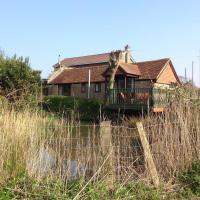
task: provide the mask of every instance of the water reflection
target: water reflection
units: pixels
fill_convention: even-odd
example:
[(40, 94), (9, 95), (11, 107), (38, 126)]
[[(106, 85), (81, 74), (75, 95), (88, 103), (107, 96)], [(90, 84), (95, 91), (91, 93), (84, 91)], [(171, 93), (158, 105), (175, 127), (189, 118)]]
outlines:
[[(144, 163), (142, 152), (143, 151), (133, 130), (126, 129), (123, 127), (112, 127), (111, 132), (112, 148), (108, 148), (109, 143), (106, 143), (107, 137), (102, 138), (100, 134), (100, 130), (99, 126), (94, 126), (76, 126), (72, 127), (68, 126), (56, 127), (50, 127), (46, 128), (42, 135), (38, 140), (34, 146), (35, 150), (27, 161), (27, 168), (30, 174), (43, 177), (49, 175), (59, 177), (65, 180), (70, 180), (82, 177), (91, 177), (101, 166), (108, 154), (108, 150), (113, 152), (112, 153), (107, 162), (113, 161), (112, 169), (118, 179), (125, 176), (130, 176), (135, 178), (137, 176), (137, 172), (144, 172), (143, 162)], [(105, 175), (108, 171), (108, 166), (106, 163), (101, 170), (101, 173)], [(131, 176), (130, 174), (134, 172)]]
[(58, 175), (65, 179), (74, 179), (92, 172), (91, 168), (95, 167), (94, 161), (95, 154), (97, 157), (97, 152), (100, 152), (98, 148), (99, 146), (99, 128), (95, 126), (84, 126), (70, 127), (66, 126), (64, 127), (48, 127), (43, 134), (36, 143), (38, 144), (33, 147), (35, 149), (34, 154), (32, 150), (31, 154), (27, 162), (27, 168), (30, 174), (33, 175), (43, 177), (50, 174)]

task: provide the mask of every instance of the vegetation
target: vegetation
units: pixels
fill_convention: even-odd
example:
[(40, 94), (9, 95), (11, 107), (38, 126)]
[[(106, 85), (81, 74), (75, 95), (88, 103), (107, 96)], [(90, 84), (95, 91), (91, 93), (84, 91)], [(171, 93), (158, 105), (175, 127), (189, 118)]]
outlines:
[(196, 196), (200, 197), (200, 160), (199, 160), (192, 163), (191, 167), (189, 167), (189, 169), (182, 173), (179, 177), (180, 183), (181, 181), (184, 185), (184, 189), (182, 193), (185, 197), (188, 197), (192, 195), (190, 194), (198, 195)]
[[(99, 118), (100, 107), (101, 105), (101, 101), (97, 99), (87, 99), (78, 97), (62, 96), (46, 96), (44, 99), (44, 106), (45, 110), (52, 112), (57, 113), (63, 116), (64, 116), (70, 113), (75, 114), (76, 112), (76, 116), (73, 116), (79, 118), (82, 120), (95, 120)], [(80, 116), (77, 115), (79, 114)]]
[[(131, 138), (135, 138), (134, 125), (129, 128), (118, 126), (113, 127), (112, 131), (114, 139), (113, 148), (115, 153), (113, 156), (116, 169), (121, 169), (111, 188), (107, 181), (108, 171), (106, 163), (111, 160), (100, 147), (99, 140), (98, 127), (93, 125), (90, 129), (84, 126), (78, 125), (74, 127), (64, 120), (50, 119), (44, 116), (36, 110), (30, 109), (16, 110), (11, 107), (0, 106), (0, 124), (1, 128), (0, 141), (0, 199), (91, 199), (188, 199), (199, 196), (199, 162), (191, 163), (194, 160), (198, 160), (199, 154), (199, 134), (198, 130), (200, 119), (198, 109), (198, 105), (191, 102), (184, 103), (180, 100), (177, 104), (173, 104), (170, 112), (164, 116), (160, 115), (147, 118), (143, 121), (146, 132), (149, 133), (149, 139), (154, 159), (159, 175), (161, 182), (160, 188), (156, 188), (152, 187), (148, 172), (144, 169), (137, 169), (137, 160), (139, 159), (139, 166), (144, 165), (144, 160), (139, 158), (134, 158), (135, 149), (131, 146), (132, 142)], [(134, 140), (137, 150), (137, 156), (142, 154), (142, 152), (138, 143)], [(76, 173), (76, 175), (72, 175), (72, 165)], [(85, 134), (81, 136), (83, 129), (87, 128)], [(75, 166), (70, 164), (71, 161), (76, 162)], [(169, 185), (169, 181), (174, 184)]]
[(110, 53), (110, 63), (109, 68), (110, 72), (109, 87), (108, 85), (109, 89), (113, 89), (114, 85), (114, 81), (117, 70), (120, 64), (120, 60), (122, 56), (122, 52), (121, 50), (117, 50)]
[(28, 58), (18, 57), (15, 55), (12, 57), (7, 57), (2, 53), (0, 53), (0, 94), (7, 97), (8, 99), (12, 101), (20, 99), (33, 99), (33, 97), (37, 96), (39, 90), (40, 80), (40, 72), (32, 70), (29, 63), (29, 59)]
[(2, 96), (0, 96), (0, 105), (5, 105), (7, 101), (6, 97)]
[[(31, 177), (25, 173), (20, 173), (16, 177), (8, 179), (6, 183), (1, 185), (0, 190), (0, 199), (39, 199), (49, 199), (53, 200), (62, 199), (85, 199), (92, 200), (107, 199), (114, 200), (118, 199), (145, 200), (166, 200), (170, 199), (179, 200), (198, 199), (199, 195), (199, 189), (194, 192), (188, 188), (193, 184), (193, 180), (189, 179), (186, 184), (182, 184), (177, 187), (176, 190), (167, 189), (163, 187), (157, 188), (148, 185), (141, 181), (137, 182), (130, 182), (126, 184), (122, 184), (116, 182), (112, 188), (109, 187), (104, 180), (87, 184), (83, 179), (79, 179), (71, 181), (66, 184), (62, 181), (58, 179), (56, 180), (46, 178), (38, 180), (38, 179)], [(192, 172), (199, 176), (198, 170)], [(84, 187), (84, 190), (79, 195), (79, 193)], [(186, 175), (185, 171), (182, 176)]]
[(84, 191), (78, 197), (77, 195), (79, 191), (83, 188), (86, 183), (81, 180), (72, 181), (66, 185), (59, 181), (55, 181), (45, 180), (38, 181), (26, 175), (20, 175), (14, 179), (10, 179), (0, 190), (0, 199), (53, 199), (85, 199), (97, 200), (100, 199), (126, 199), (139, 200), (137, 199), (146, 200), (150, 199), (153, 200), (157, 200), (161, 199), (161, 195), (160, 191), (156, 189), (146, 185), (142, 183), (132, 183), (125, 185), (121, 185), (116, 183), (113, 189), (111, 189), (104, 183), (106, 182), (91, 183), (86, 186)]
[[(163, 115), (152, 115), (142, 119), (148, 137), (156, 168), (158, 172), (161, 184), (159, 188), (152, 187), (151, 178), (147, 170), (142, 148), (137, 136), (137, 131), (135, 128), (135, 122), (139, 119), (131, 118), (124, 122), (125, 127), (118, 124), (112, 127), (112, 151), (109, 151), (108, 146), (103, 146), (100, 131), (98, 125), (86, 126), (82, 126), (78, 123), (75, 127), (73, 122), (76, 117), (76, 113), (80, 113), (80, 119), (94, 119), (98, 117), (101, 103), (95, 99), (86, 99), (70, 97), (56, 96), (49, 96), (44, 98), (44, 108), (48, 111), (62, 115), (62, 116), (69, 112), (74, 113), (71, 121), (67, 121), (67, 118), (50, 118), (49, 115), (45, 116), (43, 111), (38, 111), (37, 108), (25, 106), (21, 109), (17, 109), (7, 102), (6, 96), (0, 96), (0, 125), (1, 129), (0, 138), (0, 199), (134, 199), (154, 200), (165, 199), (183, 199), (198, 198), (200, 195), (200, 165), (199, 160), (200, 134), (200, 106), (199, 101), (189, 98), (190, 93), (182, 93), (179, 89), (179, 98), (174, 97), (174, 101), (170, 106), (168, 111)], [(110, 169), (113, 167), (114, 181), (110, 185)], [(112, 162), (114, 166), (108, 165), (108, 162)], [(4, 93), (9, 90), (3, 89)], [(33, 94), (37, 90), (32, 90)], [(23, 94), (18, 92), (19, 96)]]
[(110, 74), (109, 78), (108, 87), (108, 91), (106, 95), (105, 104), (109, 103), (108, 102), (108, 99), (110, 95), (110, 90), (113, 89), (114, 85), (115, 76), (120, 63), (120, 60), (122, 56), (122, 52), (121, 50), (117, 50), (110, 53), (109, 64), (110, 62), (109, 69)]

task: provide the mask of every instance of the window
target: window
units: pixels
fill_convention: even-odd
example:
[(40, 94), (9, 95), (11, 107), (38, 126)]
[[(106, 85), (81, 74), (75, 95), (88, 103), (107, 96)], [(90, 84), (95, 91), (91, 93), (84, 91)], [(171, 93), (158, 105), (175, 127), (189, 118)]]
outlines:
[(127, 88), (133, 89), (134, 87), (135, 82), (134, 84), (134, 78), (132, 77), (128, 77), (127, 80)]
[(101, 92), (101, 83), (95, 83), (95, 92)]
[(81, 92), (84, 93), (86, 92), (86, 83), (82, 83), (81, 86)]
[(65, 84), (63, 85), (62, 86), (62, 95), (66, 96), (70, 96), (70, 87), (71, 89), (70, 84)]

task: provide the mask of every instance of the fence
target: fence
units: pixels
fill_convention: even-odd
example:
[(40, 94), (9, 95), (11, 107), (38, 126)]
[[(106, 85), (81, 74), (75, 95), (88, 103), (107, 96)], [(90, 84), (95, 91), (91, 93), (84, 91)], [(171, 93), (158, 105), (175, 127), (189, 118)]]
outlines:
[(66, 181), (82, 177), (88, 180), (92, 179), (92, 181), (99, 180), (106, 178), (110, 184), (115, 180), (121, 182), (126, 182), (141, 179), (148, 181), (153, 181), (156, 186), (158, 183), (158, 176), (162, 179), (169, 179), (186, 166), (188, 162), (196, 158), (200, 155), (198, 148), (200, 144), (199, 139), (198, 130), (192, 130), (192, 132), (187, 132), (180, 128), (184, 125), (180, 122), (166, 124), (165, 123), (146, 125), (142, 128), (143, 135), (139, 134), (141, 130), (137, 127), (132, 128), (120, 126), (112, 126), (108, 123), (98, 126), (96, 125), (52, 127), (47, 127), (44, 131), (43, 136), (39, 138), (34, 138), (35, 142), (32, 142), (32, 149), (28, 156), (27, 165), (27, 169), (30, 174), (36, 176), (47, 176), (59, 177)]
[(32, 155), (29, 156), (28, 165), (28, 171), (33, 175), (38, 176), (43, 176), (49, 173), (54, 176), (60, 176), (62, 179), (69, 180), (80, 177), (91, 178), (96, 173), (97, 173), (93, 180), (97, 180), (110, 174), (114, 179), (119, 181), (131, 175), (130, 180), (140, 178), (140, 175), (145, 172), (143, 151), (136, 130), (118, 126), (105, 125), (101, 126), (93, 125), (87, 126), (53, 127), (49, 127), (45, 130), (44, 137), (39, 139), (39, 141), (35, 138), (36, 145), (34, 145), (35, 151), (32, 149)]

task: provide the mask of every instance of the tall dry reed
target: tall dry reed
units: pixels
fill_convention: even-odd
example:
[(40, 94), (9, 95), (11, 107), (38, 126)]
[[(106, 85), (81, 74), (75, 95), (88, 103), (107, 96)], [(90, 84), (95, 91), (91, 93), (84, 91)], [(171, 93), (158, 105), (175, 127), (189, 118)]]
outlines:
[[(40, 179), (44, 177), (48, 177), (52, 179), (60, 179), (66, 182), (73, 179), (82, 177), (85, 180), (95, 181), (96, 180), (104, 180), (106, 176), (112, 172), (114, 179), (125, 183), (137, 179), (148, 179), (148, 172), (145, 161), (143, 149), (136, 128), (125, 127), (120, 125), (111, 127), (112, 140), (111, 148), (105, 147), (101, 140), (100, 127), (97, 125), (82, 125), (69, 120), (51, 118), (36, 110), (32, 110), (28, 108), (18, 111), (9, 107), (2, 106), (0, 111), (0, 180), (3, 181), (10, 177), (15, 176), (21, 172), (26, 172), (31, 176)], [(174, 98), (173, 102), (165, 113), (156, 115), (154, 114), (143, 119), (138, 119), (144, 121), (144, 127), (146, 131), (155, 163), (160, 176), (164, 180), (170, 180), (193, 161), (200, 158), (200, 111), (199, 101), (185, 96), (181, 98)], [(111, 170), (107, 163), (112, 160)], [(104, 151), (108, 148), (110, 152)]]
[[(48, 177), (54, 179), (61, 179), (66, 181), (81, 177), (86, 179), (96, 173), (103, 162), (105, 156), (102, 154), (99, 136), (99, 128), (94, 125), (89, 126), (85, 125), (81, 126), (78, 122), (75, 124), (65, 119), (53, 119), (48, 116), (45, 117), (40, 111), (32, 110), (28, 108), (19, 111), (9, 107), (1, 107), (0, 112), (0, 179), (2, 182), (10, 177), (14, 177), (21, 173), (25, 172), (34, 177), (40, 179), (44, 177)], [(94, 179), (98, 179), (100, 171)]]
[(189, 92), (185, 89), (181, 89), (181, 93), (176, 94), (171, 104), (163, 114), (152, 115), (148, 117), (145, 123), (145, 128), (148, 135), (157, 169), (159, 173), (161, 178), (169, 180), (175, 176), (191, 164), (192, 161), (200, 159), (200, 101), (195, 91)]
[(38, 139), (42, 134), (43, 126), (48, 123), (48, 119), (41, 117), (39, 113), (35, 111), (27, 109), (19, 112), (7, 106), (1, 107), (0, 112), (0, 169), (1, 181), (5, 178), (9, 178), (10, 176), (14, 176), (21, 171), (25, 170), (26, 166), (26, 162), (28, 158), (30, 153), (30, 149), (34, 147)]

